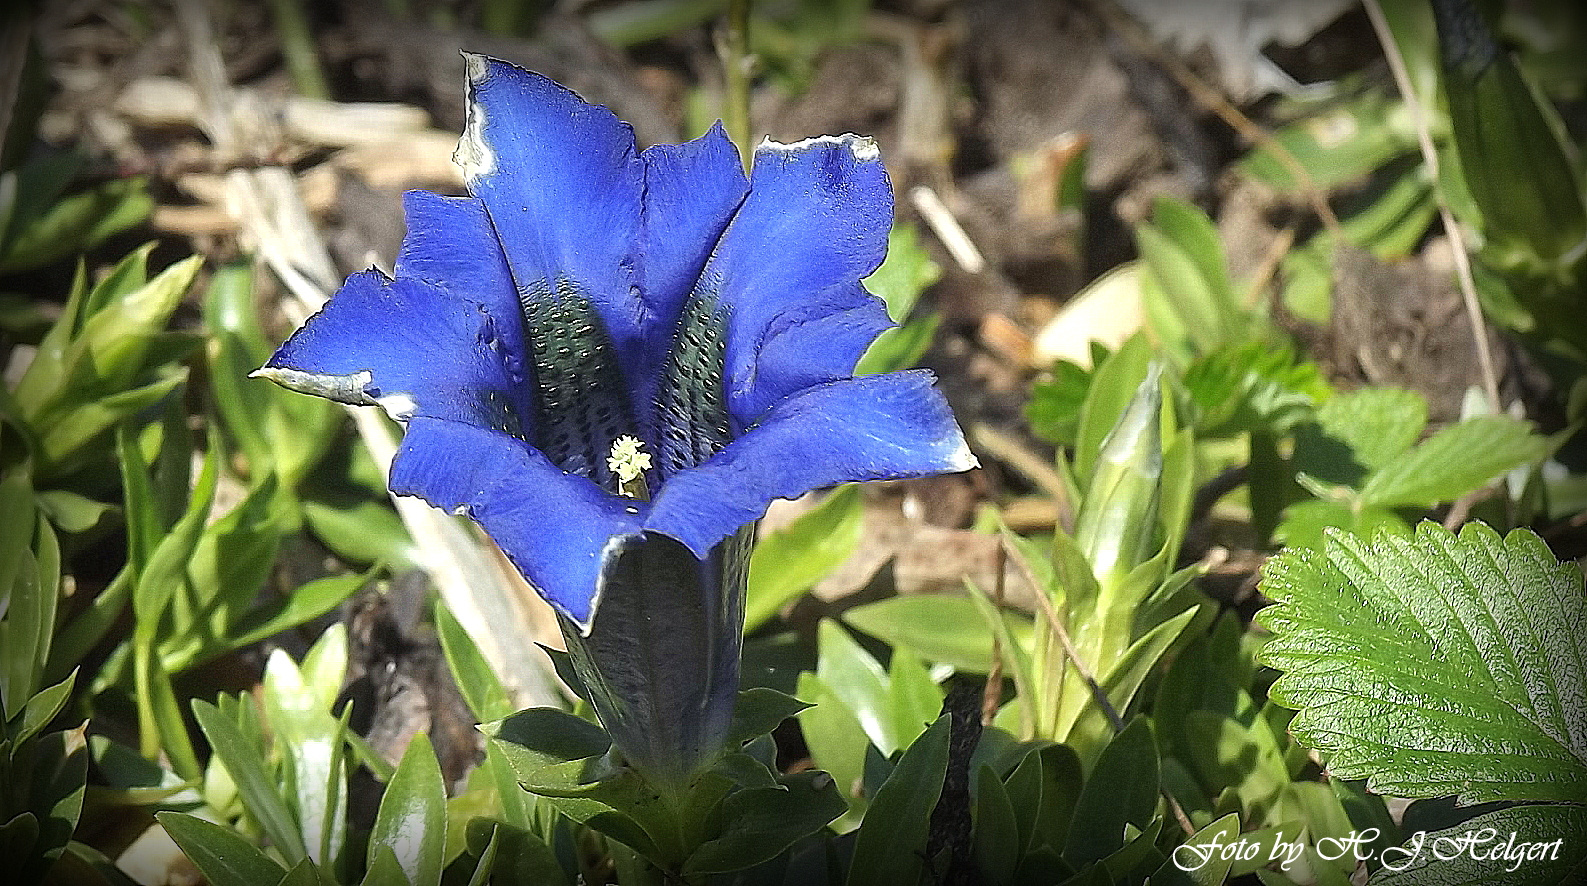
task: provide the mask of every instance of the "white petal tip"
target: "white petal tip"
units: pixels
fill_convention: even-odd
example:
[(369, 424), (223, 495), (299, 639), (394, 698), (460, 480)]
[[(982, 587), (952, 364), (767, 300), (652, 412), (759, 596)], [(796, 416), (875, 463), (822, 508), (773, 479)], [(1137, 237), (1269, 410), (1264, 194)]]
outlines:
[(478, 54), (464, 53), (468, 85), (466, 91), (466, 116), (464, 130), (451, 159), (462, 173), (465, 182), (472, 184), (480, 177), (495, 171), (496, 157), (485, 139), (486, 111), (478, 99), (477, 88), (488, 74), (488, 57)]
[(799, 153), (820, 144), (831, 144), (845, 146), (857, 161), (868, 162), (877, 160), (880, 156), (880, 149), (874, 138), (847, 133), (839, 136), (827, 135), (809, 138), (786, 144), (767, 138), (763, 140), (756, 150), (787, 154)]

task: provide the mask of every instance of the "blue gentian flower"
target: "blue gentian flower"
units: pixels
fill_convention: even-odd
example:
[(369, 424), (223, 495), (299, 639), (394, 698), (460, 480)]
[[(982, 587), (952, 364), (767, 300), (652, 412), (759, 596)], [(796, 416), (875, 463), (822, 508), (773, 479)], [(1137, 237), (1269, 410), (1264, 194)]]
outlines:
[[(645, 610), (678, 595), (703, 594), (669, 631), (703, 633), (705, 666), (736, 683), (744, 553), (752, 526), (771, 501), (846, 481), (905, 478), (968, 469), (976, 464), (941, 394), (926, 370), (852, 378), (855, 361), (890, 322), (884, 306), (858, 282), (882, 261), (892, 212), (890, 185), (874, 142), (852, 135), (759, 146), (749, 178), (720, 124), (693, 142), (637, 150), (631, 127), (544, 77), (494, 59), (468, 54), (468, 117), (456, 155), (471, 196), (405, 195), (408, 231), (391, 278), (374, 269), (357, 274), (271, 358), (261, 374), (294, 389), (351, 403), (381, 405), (407, 428), (390, 474), (391, 490), (473, 518), (563, 619), (572, 644), (595, 643), (624, 654), (618, 621), (654, 631), (668, 620)], [(612, 677), (583, 667), (587, 682)]]

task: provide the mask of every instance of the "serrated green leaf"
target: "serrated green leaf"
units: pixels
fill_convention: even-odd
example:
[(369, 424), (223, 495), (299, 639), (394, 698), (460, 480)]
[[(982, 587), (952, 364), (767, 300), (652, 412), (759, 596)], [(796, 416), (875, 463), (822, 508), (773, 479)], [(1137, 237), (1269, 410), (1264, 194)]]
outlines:
[(1497, 414), (1470, 418), (1442, 430), (1409, 451), (1390, 459), (1371, 475), (1361, 490), (1361, 501), (1368, 505), (1382, 507), (1413, 506), (1427, 507), (1454, 500), (1477, 489), (1510, 470), (1542, 459), (1551, 448), (1549, 439), (1536, 434), (1529, 422)]
[(1410, 449), (1420, 436), (1426, 423), (1427, 409), (1425, 398), (1412, 391), (1387, 387), (1370, 387), (1332, 397), (1319, 407), (1315, 415), (1316, 422), (1297, 429), (1294, 462), (1296, 469), (1330, 483), (1357, 487), (1367, 474)]
[(1251, 341), (1225, 345), (1195, 360), (1184, 372), (1182, 382), (1191, 399), (1190, 420), (1198, 437), (1203, 439), (1256, 431), (1285, 433), (1327, 399), (1328, 387), (1315, 363), (1299, 361), (1290, 348), (1275, 348), (1264, 342)]
[(1067, 360), (1059, 360), (1052, 365), (1047, 374), (1036, 381), (1026, 408), (1026, 416), (1033, 434), (1044, 440), (1057, 444), (1072, 445), (1076, 440), (1082, 407), (1092, 380), (1091, 371)]
[(783, 606), (814, 586), (852, 554), (860, 541), (863, 519), (863, 510), (857, 484), (848, 484), (833, 491), (816, 507), (780, 530), (760, 536), (751, 555), (746, 593), (745, 631), (749, 633), (772, 618)]
[(1579, 569), (1558, 563), (1536, 534), (1519, 529), (1502, 538), (1482, 524), (1467, 524), (1457, 536), (1429, 521), (1411, 537), (1381, 536), (1371, 543), (1338, 532), (1331, 535), (1322, 552), (1286, 551), (1268, 563), (1262, 590), (1279, 603), (1261, 612), (1258, 620), (1276, 635), (1260, 654), (1263, 662), (1284, 672), (1269, 692), (1272, 700), (1298, 711), (1290, 727), (1296, 738), (1324, 752), (1336, 778), (1366, 778), (1371, 790), (1410, 798), (1458, 794), (1464, 803), (1497, 800), (1577, 801), (1587, 793), (1587, 611)]
[(943, 714), (905, 752), (867, 810), (866, 823), (859, 833), (846, 882), (850, 886), (914, 886), (920, 881), (931, 813), (940, 796), (948, 762), (949, 717)]
[(385, 790), (369, 838), (371, 858), (390, 851), (410, 886), (439, 886), (443, 869), (447, 822), (444, 779), (427, 735), (422, 731), (414, 736)]
[(1587, 872), (1587, 805), (1521, 805), (1485, 813), (1452, 828), (1416, 835), (1398, 848), (1386, 850), (1378, 857), (1385, 865), (1369, 881), (1370, 886), (1524, 886), (1579, 883)]
[(216, 886), (256, 886), (279, 883), (287, 873), (285, 869), (233, 829), (207, 821), (186, 813), (166, 811), (156, 813), (156, 819), (208, 881)]

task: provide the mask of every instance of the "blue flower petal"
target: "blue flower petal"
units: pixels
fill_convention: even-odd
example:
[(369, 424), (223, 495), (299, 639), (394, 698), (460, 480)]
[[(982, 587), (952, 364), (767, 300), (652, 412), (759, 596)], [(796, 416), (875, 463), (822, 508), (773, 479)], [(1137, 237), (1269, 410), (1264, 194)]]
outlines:
[[(892, 213), (892, 191), (877, 148), (869, 139), (849, 135), (811, 139), (786, 146), (767, 140), (756, 152), (749, 195), (725, 232), (702, 278), (701, 289), (715, 293), (731, 312), (725, 362), (730, 410), (739, 428), (751, 426), (779, 399), (811, 384), (847, 377), (864, 346), (856, 349), (852, 342), (873, 328), (878, 334), (888, 323), (880, 299), (856, 304), (856, 282), (874, 270), (884, 257)], [(850, 320), (836, 323), (849, 334), (828, 341), (830, 329), (814, 321), (827, 314), (848, 314)], [(785, 346), (764, 355), (761, 351), (775, 335), (789, 336)], [(796, 367), (774, 365), (802, 349), (809, 352)]]
[(586, 103), (571, 91), (540, 75), (496, 59), (465, 53), (468, 73), (467, 123), (454, 158), (462, 169), (470, 192), (485, 205), (521, 297), (549, 298), (563, 286), (571, 286), (589, 300), (626, 365), (640, 352), (643, 319), (632, 252), (640, 233), (644, 175), (631, 128), (605, 108)]
[(655, 406), (662, 375), (684, 307), (715, 245), (748, 193), (749, 185), (735, 147), (719, 123), (703, 136), (682, 145), (654, 145), (641, 154), (645, 167), (645, 192), (637, 271), (645, 313), (643, 355), (625, 366), (642, 428), (653, 440), (658, 438), (656, 420), (647, 412)]
[(524, 437), (530, 432), (533, 413), (522, 386), (511, 381), (497, 324), (477, 303), (456, 298), (419, 280), (391, 280), (375, 269), (352, 275), (334, 297), (282, 345), (258, 374), (296, 390), (358, 405), (380, 405), (400, 421), (418, 415), (465, 421)]
[(584, 478), (562, 472), (539, 451), (510, 436), (459, 422), (420, 418), (411, 421), (393, 464), (388, 485), (395, 494), (418, 496), (438, 508), (467, 515), (482, 526), (529, 583), (554, 606), (586, 630), (590, 625), (600, 593), (603, 562), (622, 548), (626, 539), (641, 532), (637, 503), (612, 496)]
[(895, 479), (967, 470), (977, 464), (930, 372), (914, 370), (826, 383), (798, 393), (773, 407), (763, 423), (747, 432), (701, 466), (679, 472), (668, 479), (654, 500), (645, 528), (676, 538), (701, 557), (741, 526), (762, 516), (770, 503), (777, 498), (794, 498), (811, 490), (847, 481)]
[(524, 378), (523, 361), (525, 353), (521, 305), (500, 244), (482, 203), (472, 197), (446, 197), (423, 191), (410, 191), (403, 195), (407, 231), (395, 263), (395, 277), (419, 279), (457, 298), (478, 302), (492, 318), (514, 378), (521, 382)]
[[(646, 309), (654, 320), (667, 321), (678, 316), (718, 241), (750, 190), (737, 150), (718, 122), (703, 136), (681, 145), (654, 145), (641, 154), (645, 167), (645, 189), (639, 257), (639, 276)], [(673, 332), (668, 321), (650, 324), (656, 335), (664, 339)]]
[(759, 397), (774, 401), (808, 387), (849, 376), (855, 364), (881, 332), (892, 325), (884, 304), (857, 282), (847, 282), (808, 298), (807, 303), (784, 310), (766, 329), (752, 371), (740, 382), (751, 395), (745, 402), (755, 402), (752, 409), (763, 411), (766, 405), (755, 401)]

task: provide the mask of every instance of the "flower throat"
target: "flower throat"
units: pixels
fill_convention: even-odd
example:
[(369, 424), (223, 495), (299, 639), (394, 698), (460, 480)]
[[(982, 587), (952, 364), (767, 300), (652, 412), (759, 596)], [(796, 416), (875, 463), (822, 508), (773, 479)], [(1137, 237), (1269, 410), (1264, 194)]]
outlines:
[[(554, 295), (543, 288), (519, 294), (527, 338), (531, 350), (537, 403), (534, 445), (563, 470), (586, 477), (614, 494), (629, 494), (634, 478), (619, 475), (611, 456), (620, 438), (636, 439), (632, 431), (640, 427), (633, 414), (617, 352), (590, 300), (567, 281), (559, 281)], [(694, 296), (686, 304), (656, 386), (648, 423), (637, 440), (655, 446), (655, 465), (647, 458), (642, 468), (659, 472), (658, 480), (706, 461), (730, 441), (724, 378), (726, 314), (711, 297)]]

